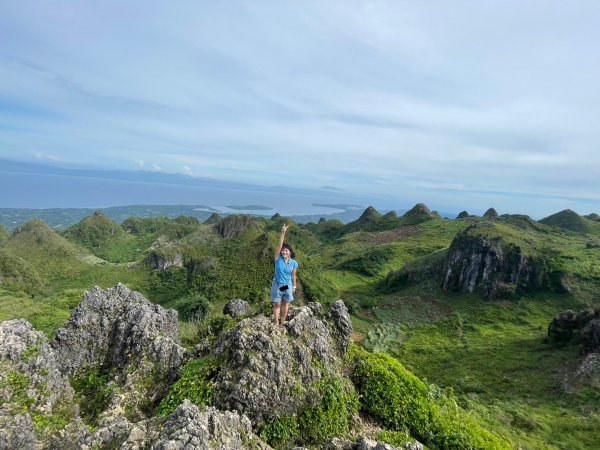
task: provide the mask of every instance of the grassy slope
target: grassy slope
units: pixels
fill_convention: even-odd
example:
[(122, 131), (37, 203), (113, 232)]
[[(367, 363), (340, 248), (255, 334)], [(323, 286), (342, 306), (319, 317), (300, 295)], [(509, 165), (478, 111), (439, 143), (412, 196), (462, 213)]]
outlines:
[[(328, 269), (327, 273), (353, 307), (356, 338), (370, 349), (386, 351), (395, 356), (416, 374), (438, 385), (452, 387), (459, 395), (463, 406), (484, 419), (490, 428), (510, 439), (516, 447), (576, 449), (594, 448), (600, 437), (599, 417), (600, 396), (589, 388), (571, 396), (561, 395), (558, 389), (559, 373), (564, 366), (579, 360), (577, 348), (555, 349), (543, 343), (548, 323), (555, 314), (568, 308), (577, 309), (597, 303), (598, 281), (600, 277), (600, 252), (598, 248), (585, 248), (592, 236), (534, 226), (527, 230), (514, 228), (503, 223), (490, 226), (490, 231), (501, 232), (507, 241), (551, 254), (553, 266), (564, 270), (571, 294), (543, 293), (503, 302), (486, 302), (477, 296), (442, 292), (434, 279), (417, 287), (386, 294), (377, 287), (389, 268), (397, 269), (420, 255), (449, 245), (454, 234), (468, 225), (461, 221), (450, 222), (432, 221), (417, 225), (417, 233), (393, 243), (381, 238), (381, 233), (366, 233), (347, 236), (322, 248), (319, 255)], [(362, 252), (369, 247), (366, 242), (372, 245), (386, 245), (394, 256), (372, 277), (337, 269), (335, 259)]]

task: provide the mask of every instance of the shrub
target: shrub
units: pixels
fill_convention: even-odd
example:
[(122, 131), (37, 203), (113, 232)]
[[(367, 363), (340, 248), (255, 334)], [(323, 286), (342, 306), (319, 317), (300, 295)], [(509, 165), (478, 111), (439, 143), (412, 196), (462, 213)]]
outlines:
[(383, 354), (372, 354), (355, 346), (348, 353), (354, 365), (353, 379), (360, 395), (362, 409), (378, 420), (386, 427), (394, 431), (403, 432), (407, 431), (431, 448), (448, 449), (504, 449), (510, 448), (508, 444), (481, 427), (469, 414), (458, 407), (454, 398), (445, 396), (437, 399), (430, 397), (428, 386), (390, 356)]
[(76, 376), (71, 380), (71, 384), (75, 392), (75, 397), (80, 406), (82, 419), (89, 425), (96, 425), (97, 419), (100, 413), (106, 409), (114, 386), (108, 383), (111, 377), (109, 373), (103, 373), (97, 369), (89, 369)]
[(348, 434), (352, 421), (353, 416), (358, 412), (359, 403), (357, 393), (349, 381), (338, 376), (333, 375), (323, 378), (317, 385), (321, 401), (315, 406), (308, 406), (295, 417), (285, 416), (276, 418), (265, 425), (260, 432), (261, 438), (276, 447), (285, 446), (295, 443), (300, 444), (318, 444), (334, 437), (339, 437)]
[(186, 399), (199, 406), (204, 405), (211, 405), (213, 401), (212, 385), (220, 367), (218, 360), (211, 357), (207, 357), (193, 360), (186, 364), (181, 377), (171, 388), (168, 395), (162, 400), (157, 409), (157, 415), (166, 416), (170, 414)]
[(181, 319), (189, 321), (198, 321), (200, 322), (204, 320), (209, 312), (212, 305), (203, 295), (191, 295), (178, 301), (175, 306)]

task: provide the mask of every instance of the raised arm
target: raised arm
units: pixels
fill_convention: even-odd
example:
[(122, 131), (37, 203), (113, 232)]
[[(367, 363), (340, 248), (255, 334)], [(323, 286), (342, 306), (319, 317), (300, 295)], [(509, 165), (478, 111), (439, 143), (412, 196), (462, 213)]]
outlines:
[(280, 238), (279, 243), (274, 255), (274, 260), (277, 260), (280, 255), (284, 241), (286, 232), (289, 226), (284, 223), (282, 227), (282, 229)]

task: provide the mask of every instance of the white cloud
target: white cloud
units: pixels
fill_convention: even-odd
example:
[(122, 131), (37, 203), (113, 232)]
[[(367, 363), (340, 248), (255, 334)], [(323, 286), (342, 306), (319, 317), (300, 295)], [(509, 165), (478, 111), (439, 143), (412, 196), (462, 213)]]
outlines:
[(73, 161), (91, 165), (130, 166), (132, 161), (138, 168), (192, 174), (201, 169), (203, 176), (302, 186), (334, 184), (350, 191), (417, 197), (424, 192), (442, 202), (489, 201), (487, 192), (509, 192), (508, 196), (491, 198), (509, 204), (515, 194), (583, 197), (600, 189), (598, 178), (600, 130), (596, 125), (600, 110), (600, 92), (596, 88), (600, 67), (593, 43), (600, 39), (600, 4), (590, 1), (561, 2), (531, 1), (429, 3), (404, 1), (309, 2), (191, 2), (175, 8), (157, 3), (107, 1), (101, 5), (57, 1), (52, 8), (14, 3), (0, 5), (0, 99), (0, 143), (4, 156), (17, 159), (36, 150), (35, 158)]

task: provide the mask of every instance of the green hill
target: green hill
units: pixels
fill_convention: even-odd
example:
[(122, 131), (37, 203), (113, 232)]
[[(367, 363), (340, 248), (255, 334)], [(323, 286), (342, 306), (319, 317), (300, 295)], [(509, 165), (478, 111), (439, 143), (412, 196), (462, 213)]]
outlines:
[(102, 212), (96, 211), (93, 215), (89, 216), (67, 229), (63, 234), (64, 237), (88, 249), (97, 255), (101, 257), (105, 255), (107, 250), (116, 244), (127, 240), (126, 234), (121, 226), (109, 218)]
[(580, 233), (589, 233), (594, 232), (600, 229), (594, 222), (581, 216), (569, 209), (567, 209), (540, 220), (539, 222), (545, 225), (561, 228)]

